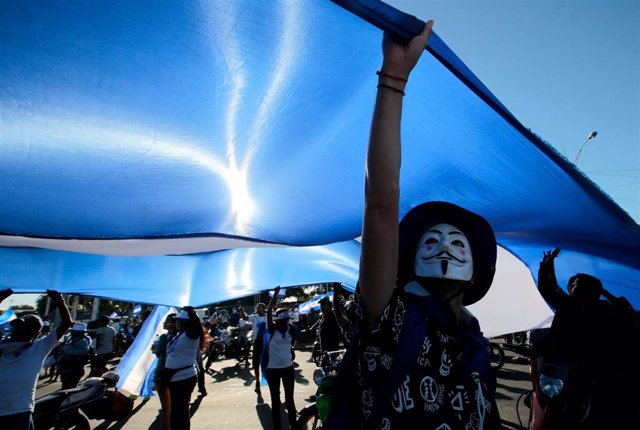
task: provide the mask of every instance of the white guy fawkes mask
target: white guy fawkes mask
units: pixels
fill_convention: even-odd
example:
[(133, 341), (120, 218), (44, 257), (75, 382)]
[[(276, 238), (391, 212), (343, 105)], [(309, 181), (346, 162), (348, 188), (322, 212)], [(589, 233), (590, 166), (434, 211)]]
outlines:
[(439, 224), (431, 227), (422, 235), (418, 243), (414, 263), (415, 274), (421, 277), (440, 278), (467, 281), (471, 281), (473, 274), (473, 262), (471, 249), (467, 237), (457, 228), (449, 224)]

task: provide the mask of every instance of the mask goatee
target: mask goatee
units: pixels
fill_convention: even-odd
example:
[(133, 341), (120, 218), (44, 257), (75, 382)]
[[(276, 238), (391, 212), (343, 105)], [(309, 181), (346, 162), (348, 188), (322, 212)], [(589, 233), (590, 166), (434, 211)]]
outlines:
[(446, 276), (448, 268), (448, 261), (446, 260), (441, 260), (441, 267), (443, 276)]

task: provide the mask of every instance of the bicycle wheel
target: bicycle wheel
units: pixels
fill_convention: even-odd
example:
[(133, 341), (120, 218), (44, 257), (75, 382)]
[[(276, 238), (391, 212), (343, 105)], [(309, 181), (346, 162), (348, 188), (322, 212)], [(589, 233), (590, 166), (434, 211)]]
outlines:
[(315, 403), (306, 407), (299, 412), (298, 417), (295, 428), (297, 430), (303, 430), (322, 429), (322, 423), (319, 416), (316, 404)]
[(496, 343), (490, 342), (489, 345), (489, 356), (492, 369), (497, 370), (503, 367), (505, 360), (505, 354), (504, 350), (500, 345)]

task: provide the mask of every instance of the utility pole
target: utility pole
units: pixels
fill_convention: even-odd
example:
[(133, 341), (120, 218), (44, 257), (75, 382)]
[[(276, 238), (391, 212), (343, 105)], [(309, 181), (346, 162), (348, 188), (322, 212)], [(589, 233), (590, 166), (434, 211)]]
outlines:
[(91, 321), (96, 320), (98, 314), (100, 302), (100, 298), (96, 297), (94, 297), (93, 302), (91, 317)]

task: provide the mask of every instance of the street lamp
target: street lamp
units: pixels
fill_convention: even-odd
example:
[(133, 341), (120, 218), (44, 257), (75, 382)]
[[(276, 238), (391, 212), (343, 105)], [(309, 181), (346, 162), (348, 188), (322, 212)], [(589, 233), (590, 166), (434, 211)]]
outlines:
[(586, 139), (581, 146), (573, 162), (573, 164), (576, 164), (582, 151), (584, 147), (588, 141), (594, 138), (598, 135), (598, 132), (596, 131), (591, 131), (588, 135)]

